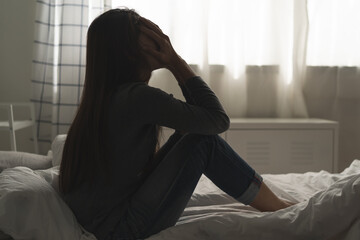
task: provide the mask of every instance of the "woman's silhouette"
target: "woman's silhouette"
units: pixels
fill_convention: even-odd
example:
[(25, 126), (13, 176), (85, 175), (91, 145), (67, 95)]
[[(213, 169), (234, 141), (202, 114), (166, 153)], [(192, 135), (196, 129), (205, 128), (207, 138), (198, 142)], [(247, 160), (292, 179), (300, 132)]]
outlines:
[[(99, 239), (134, 239), (145, 238), (175, 224), (186, 206), (200, 177), (204, 174), (225, 192), (242, 203), (250, 205), (262, 211), (272, 211), (287, 207), (289, 203), (283, 201), (276, 197), (262, 181), (262, 179), (218, 134), (227, 130), (229, 125), (229, 119), (218, 99), (204, 81), (192, 71), (188, 64), (175, 52), (168, 37), (152, 22), (127, 9), (115, 9), (106, 12), (94, 20), (88, 30), (85, 83), (81, 103), (67, 136), (60, 171), (60, 187), (63, 198), (73, 211), (80, 224)], [(159, 89), (147, 86), (152, 70), (166, 68), (174, 75), (187, 102), (180, 101)], [(165, 126), (176, 130), (166, 143), (159, 149), (159, 126)]]

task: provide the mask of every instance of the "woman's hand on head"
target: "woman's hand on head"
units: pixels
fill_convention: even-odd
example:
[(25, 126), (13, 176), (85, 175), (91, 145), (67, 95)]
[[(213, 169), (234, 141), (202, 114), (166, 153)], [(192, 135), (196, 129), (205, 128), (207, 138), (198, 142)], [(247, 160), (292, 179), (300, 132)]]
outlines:
[(148, 62), (150, 66), (153, 70), (161, 68), (166, 68), (172, 72), (176, 78), (180, 83), (184, 83), (188, 79), (196, 75), (195, 74), (186, 62), (177, 54), (172, 45), (168, 36), (164, 34), (160, 28), (155, 24), (149, 20), (141, 17), (141, 28), (140, 26), (141, 33), (139, 38), (140, 44), (144, 52)]
[(163, 68), (167, 68), (170, 70), (176, 63), (179, 59), (179, 57), (172, 46), (172, 45), (168, 36), (164, 34), (160, 28), (149, 20), (141, 17), (141, 22), (140, 31), (141, 31), (139, 39), (141, 48), (142, 48), (149, 63), (153, 69), (152, 70)]

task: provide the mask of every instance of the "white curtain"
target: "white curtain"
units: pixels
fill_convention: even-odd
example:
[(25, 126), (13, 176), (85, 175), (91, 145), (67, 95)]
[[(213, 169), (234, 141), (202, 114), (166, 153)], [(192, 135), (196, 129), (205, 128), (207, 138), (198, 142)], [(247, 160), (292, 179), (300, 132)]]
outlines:
[(40, 143), (40, 152), (46, 153), (52, 140), (57, 134), (66, 133), (72, 121), (78, 105), (82, 90), (85, 70), (86, 41), (86, 35), (89, 23), (99, 14), (111, 7), (111, 2), (104, 0), (37, 0), (35, 28), (33, 67), (31, 82), (32, 82), (32, 100), (35, 104), (38, 131), (37, 136)]
[[(308, 28), (307, 1), (301, 0), (292, 1), (286, 0), (193, 0), (170, 1), (160, 0), (151, 1), (137, 0), (114, 0), (112, 6), (126, 6), (135, 9), (142, 15), (154, 21), (169, 35), (175, 48), (182, 57), (196, 68), (197, 72), (207, 81), (219, 97), (231, 117), (308, 117), (301, 90), (301, 86), (306, 64), (306, 52)], [(166, 81), (163, 77), (170, 77), (163, 71), (159, 71), (150, 83), (154, 85), (178, 94), (176, 84)]]
[[(339, 122), (339, 170), (344, 169), (354, 158), (360, 158), (360, 75), (360, 13), (360, 1), (355, 0), (181, 0), (168, 1), (164, 0), (113, 0), (113, 6), (127, 6), (135, 9), (141, 14), (157, 23), (170, 37), (175, 48), (181, 56), (194, 66), (197, 71), (210, 85), (217, 94), (231, 117), (308, 117), (329, 119)], [(176, 82), (169, 80), (171, 76), (167, 71), (157, 71), (150, 83), (181, 97)]]
[(308, 4), (309, 14), (309, 29), (307, 65), (307, 71), (304, 81), (303, 90), (308, 111), (310, 117), (314, 117), (334, 120), (339, 123), (339, 161), (340, 171), (346, 167), (355, 159), (360, 159), (360, 66), (360, 22), (360, 1), (356, 0), (310, 0)]

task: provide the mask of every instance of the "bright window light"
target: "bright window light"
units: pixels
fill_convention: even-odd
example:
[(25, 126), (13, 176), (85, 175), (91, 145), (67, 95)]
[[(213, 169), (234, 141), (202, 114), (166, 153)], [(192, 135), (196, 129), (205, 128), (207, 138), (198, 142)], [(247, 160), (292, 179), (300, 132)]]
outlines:
[[(292, 55), (294, 31), (293, 17), (294, 13), (294, 1), (286, 0), (171, 0), (113, 0), (112, 4), (113, 8), (125, 6), (134, 9), (141, 15), (152, 20), (161, 27), (166, 34), (170, 37), (175, 48), (189, 63), (200, 64), (205, 60), (210, 64), (226, 65), (236, 72), (239, 66), (250, 65), (278, 65), (287, 62), (292, 69)], [(308, 65), (345, 66), (360, 65), (360, 15), (358, 11), (360, 7), (360, 0), (308, 0), (308, 9), (309, 25), (306, 60)], [(292, 74), (290, 70), (288, 76)]]
[(308, 42), (307, 61), (307, 65), (328, 66), (356, 66), (360, 65), (360, 16), (359, 12), (360, 6), (360, 1), (356, 0), (308, 0), (309, 32)]

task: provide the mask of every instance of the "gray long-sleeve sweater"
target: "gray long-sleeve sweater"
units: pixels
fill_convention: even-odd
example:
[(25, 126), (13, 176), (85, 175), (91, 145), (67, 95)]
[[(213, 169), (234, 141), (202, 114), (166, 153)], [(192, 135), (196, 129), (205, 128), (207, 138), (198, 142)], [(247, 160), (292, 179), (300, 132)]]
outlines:
[(209, 135), (218, 134), (228, 129), (229, 119), (219, 101), (213, 92), (199, 76), (187, 80), (184, 85), (180, 85), (186, 102), (181, 101), (159, 89), (149, 86), (145, 83), (137, 82), (123, 84), (118, 88), (110, 106), (108, 128), (110, 144), (109, 162), (110, 166), (107, 180), (112, 178), (110, 182), (100, 177), (93, 184), (85, 184), (75, 191), (63, 197), (73, 211), (79, 222), (85, 229), (95, 234), (98, 239), (104, 239), (115, 226), (126, 209), (130, 197), (137, 190), (144, 180), (143, 172), (152, 160), (156, 145), (156, 126), (164, 126), (184, 132)]

